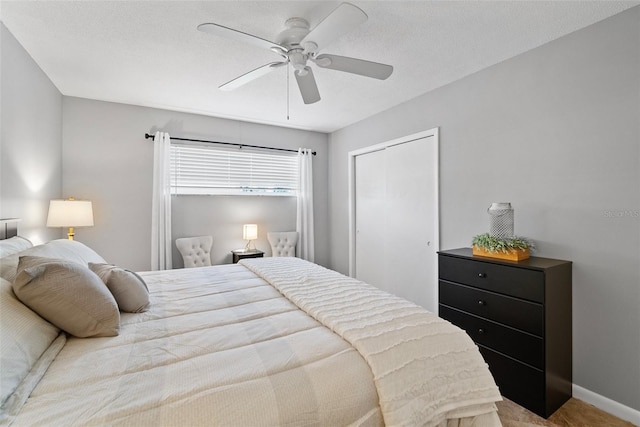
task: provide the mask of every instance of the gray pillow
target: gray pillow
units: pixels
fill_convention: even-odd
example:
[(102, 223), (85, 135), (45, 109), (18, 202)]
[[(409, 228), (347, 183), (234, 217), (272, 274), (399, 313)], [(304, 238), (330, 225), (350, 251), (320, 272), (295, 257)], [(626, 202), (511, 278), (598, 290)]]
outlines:
[(94, 263), (89, 263), (89, 268), (100, 277), (114, 297), (121, 311), (134, 313), (143, 312), (148, 310), (149, 302), (149, 293), (147, 285), (139, 275), (133, 272), (110, 264)]
[(12, 286), (16, 295), (22, 302), (54, 325), (76, 337), (118, 336), (120, 316), (116, 301), (100, 278), (85, 266), (72, 261), (58, 259), (29, 256), (20, 256), (16, 278)]

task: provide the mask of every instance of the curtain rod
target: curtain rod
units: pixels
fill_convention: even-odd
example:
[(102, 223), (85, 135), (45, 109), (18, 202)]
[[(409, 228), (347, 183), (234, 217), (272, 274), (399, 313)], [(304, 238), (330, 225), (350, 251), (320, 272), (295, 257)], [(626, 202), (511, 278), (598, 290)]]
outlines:
[[(195, 139), (182, 138), (170, 136), (170, 139), (174, 140), (194, 142), (198, 142), (218, 144), (234, 146), (239, 147), (246, 147), (262, 149), (282, 151), (293, 152), (297, 153), (298, 150), (272, 147), (252, 145), (239, 143), (235, 143), (215, 141)], [(145, 139), (153, 139), (155, 136), (148, 133), (145, 133)], [(316, 153), (317, 152), (313, 151), (312, 153), (315, 157)]]

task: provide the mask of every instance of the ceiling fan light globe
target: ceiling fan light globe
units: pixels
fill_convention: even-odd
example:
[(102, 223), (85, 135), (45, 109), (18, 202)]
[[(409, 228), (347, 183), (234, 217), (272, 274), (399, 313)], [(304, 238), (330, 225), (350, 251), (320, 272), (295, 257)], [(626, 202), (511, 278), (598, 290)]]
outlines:
[(295, 70), (301, 70), (305, 68), (308, 57), (300, 52), (299, 50), (295, 50), (297, 51), (289, 52), (288, 56), (289, 60)]

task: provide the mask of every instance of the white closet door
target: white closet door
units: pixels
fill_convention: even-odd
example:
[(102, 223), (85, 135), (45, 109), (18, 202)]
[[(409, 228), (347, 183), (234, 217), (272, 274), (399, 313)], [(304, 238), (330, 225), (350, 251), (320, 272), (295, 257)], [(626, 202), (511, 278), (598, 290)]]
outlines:
[(388, 147), (385, 151), (386, 155), (386, 256), (385, 260), (387, 287), (393, 289), (394, 293), (435, 312), (437, 305), (437, 299), (431, 284), (431, 276), (435, 274), (434, 256), (432, 254), (431, 242), (434, 238), (435, 219), (433, 213), (433, 182), (432, 176), (434, 160), (430, 154), (431, 150), (427, 138)]
[(385, 168), (385, 154), (383, 150), (368, 153), (355, 158), (355, 182), (356, 190), (355, 194), (357, 207), (355, 211), (356, 223), (355, 237), (357, 249), (355, 259), (356, 271), (354, 277), (385, 290), (385, 256), (384, 231), (386, 227)]
[(355, 277), (394, 294), (410, 300), (432, 311), (437, 313), (436, 245), (438, 229), (437, 206), (437, 147), (433, 137), (425, 137), (387, 146), (382, 150), (360, 154), (355, 157), (354, 180), (355, 208)]

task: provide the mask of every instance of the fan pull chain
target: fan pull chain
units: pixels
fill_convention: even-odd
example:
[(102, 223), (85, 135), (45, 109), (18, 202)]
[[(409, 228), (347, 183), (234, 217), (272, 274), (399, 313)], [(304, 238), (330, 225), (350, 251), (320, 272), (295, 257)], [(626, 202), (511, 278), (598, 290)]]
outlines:
[(290, 77), (290, 64), (291, 63), (287, 64), (286, 72), (287, 76), (287, 119), (289, 122), (289, 113), (290, 109), (289, 105), (290, 91), (290, 85), (289, 81)]

